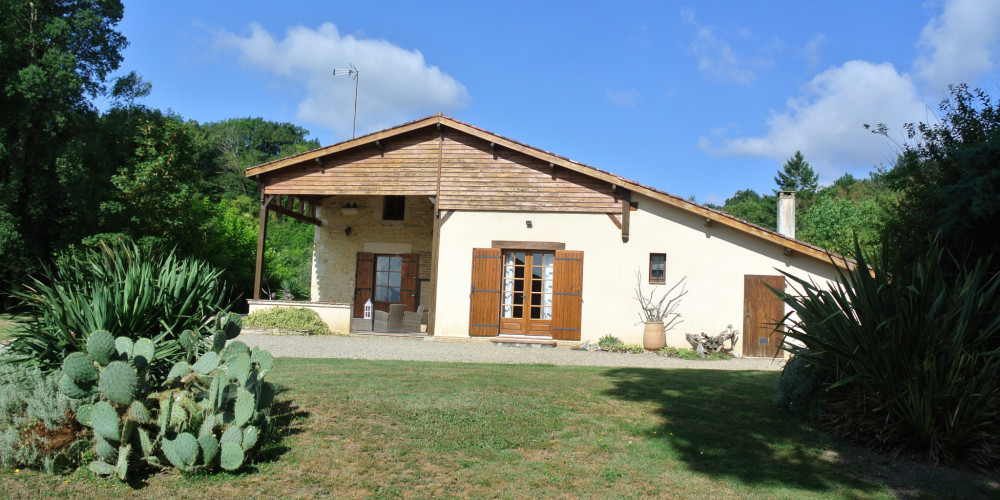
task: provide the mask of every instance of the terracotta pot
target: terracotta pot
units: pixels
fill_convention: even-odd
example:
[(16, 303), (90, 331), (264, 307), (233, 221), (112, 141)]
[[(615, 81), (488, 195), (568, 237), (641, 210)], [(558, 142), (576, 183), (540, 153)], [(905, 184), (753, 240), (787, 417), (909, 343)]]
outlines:
[(665, 334), (663, 322), (645, 322), (643, 341), (643, 347), (648, 350), (658, 350), (665, 347)]

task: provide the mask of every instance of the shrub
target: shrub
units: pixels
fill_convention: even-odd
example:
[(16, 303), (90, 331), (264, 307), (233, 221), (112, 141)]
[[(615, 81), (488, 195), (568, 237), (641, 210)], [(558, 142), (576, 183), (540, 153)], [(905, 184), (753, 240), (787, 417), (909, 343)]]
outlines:
[(836, 284), (826, 289), (788, 274), (797, 289), (788, 293), (775, 291), (796, 313), (785, 318), (786, 336), (803, 344), (784, 346), (812, 368), (823, 392), (821, 421), (836, 435), (894, 454), (924, 457), (934, 462), (961, 463), (989, 471), (1000, 464), (1000, 391), (996, 386), (1000, 370), (1000, 277), (987, 273), (989, 262), (962, 263), (946, 254), (935, 241), (919, 261), (907, 268), (890, 266), (887, 247), (877, 259), (863, 253), (855, 241), (856, 267), (840, 272)]
[(65, 470), (80, 464), (80, 453), (87, 447), (87, 441), (78, 439), (79, 426), (70, 418), (72, 406), (71, 400), (58, 391), (59, 373), (43, 374), (36, 368), (20, 369), (12, 365), (0, 364), (0, 464), (3, 468), (22, 467), (41, 468), (51, 473)]
[(40, 277), (34, 277), (25, 290), (15, 293), (30, 319), (13, 336), (15, 340), (8, 349), (12, 362), (22, 366), (36, 366), (44, 372), (56, 370), (68, 353), (84, 351), (89, 331), (105, 330), (116, 336), (125, 336), (134, 340), (144, 337), (154, 340), (158, 347), (157, 358), (166, 362), (183, 358), (183, 349), (179, 344), (181, 333), (188, 330), (200, 335), (205, 334), (210, 319), (224, 311), (225, 290), (219, 271), (198, 260), (177, 257), (174, 252), (144, 251), (135, 243), (120, 241), (104, 244), (98, 248), (69, 252), (53, 266), (45, 266)]
[(817, 372), (805, 357), (794, 356), (787, 362), (778, 381), (777, 392), (774, 402), (780, 407), (794, 414), (801, 415), (808, 415), (817, 419), (820, 405), (817, 399), (820, 387)]
[(599, 339), (598, 344), (599, 349), (604, 350), (610, 350), (618, 346), (622, 345), (622, 341), (618, 338), (609, 334), (607, 334)]
[(258, 311), (248, 315), (242, 323), (246, 326), (287, 330), (304, 331), (311, 334), (332, 334), (326, 324), (315, 311), (306, 308), (290, 307), (275, 307)]
[[(77, 417), (80, 423), (93, 429), (95, 460), (88, 466), (93, 473), (128, 480), (145, 467), (173, 467), (182, 472), (210, 472), (220, 469), (237, 471), (260, 450), (270, 431), (270, 408), (277, 389), (264, 379), (273, 366), (273, 357), (266, 351), (249, 347), (238, 341), (227, 344), (241, 332), (237, 315), (232, 315), (228, 321), (220, 321), (211, 336), (211, 349), (200, 354), (194, 364), (183, 361), (173, 364), (166, 376), (159, 376), (148, 370), (155, 359), (155, 344), (147, 337), (133, 343), (128, 337), (113, 338), (107, 331), (97, 331), (90, 333), (86, 352), (71, 353), (63, 361), (59, 390), (74, 400), (98, 400), (78, 407)], [(185, 342), (189, 358), (199, 351), (196, 345)]]

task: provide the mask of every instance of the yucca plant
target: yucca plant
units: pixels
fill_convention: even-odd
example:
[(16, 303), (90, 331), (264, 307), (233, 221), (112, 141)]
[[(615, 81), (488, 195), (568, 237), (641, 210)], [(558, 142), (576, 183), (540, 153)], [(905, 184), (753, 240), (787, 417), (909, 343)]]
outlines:
[(104, 244), (97, 248), (71, 252), (52, 266), (44, 266), (42, 272), (15, 294), (29, 318), (8, 349), (10, 362), (36, 366), (47, 372), (57, 369), (67, 354), (84, 350), (88, 332), (100, 330), (135, 339), (146, 337), (154, 340), (158, 346), (157, 357), (166, 363), (181, 359), (185, 355), (179, 343), (182, 331), (205, 332), (210, 319), (227, 310), (225, 288), (220, 271), (199, 260), (179, 257), (174, 251), (164, 252), (146, 251), (133, 242), (120, 241)]
[(1000, 277), (988, 273), (988, 262), (959, 262), (934, 243), (920, 261), (908, 267), (891, 266), (887, 249), (878, 256), (865, 255), (855, 241), (856, 267), (840, 272), (836, 283), (826, 287), (786, 274), (795, 285), (789, 293), (774, 290), (793, 311), (784, 319), (786, 335), (802, 345), (787, 344), (783, 347), (804, 360), (820, 382), (821, 422), (836, 435), (895, 455), (922, 457), (936, 463), (960, 463), (991, 471), (1000, 463), (1000, 392), (997, 387), (1000, 365)]

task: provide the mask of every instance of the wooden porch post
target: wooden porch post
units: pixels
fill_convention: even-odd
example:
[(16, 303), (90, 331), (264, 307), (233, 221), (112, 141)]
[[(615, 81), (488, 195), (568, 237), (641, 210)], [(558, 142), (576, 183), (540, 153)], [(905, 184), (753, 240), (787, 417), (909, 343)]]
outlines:
[(261, 193), (260, 218), (257, 251), (256, 258), (253, 300), (260, 300), (262, 284), (262, 279), (263, 261), (265, 250), (266, 233), (270, 202), (273, 198), (273, 195), (269, 196), (265, 195), (263, 187), (262, 186)]

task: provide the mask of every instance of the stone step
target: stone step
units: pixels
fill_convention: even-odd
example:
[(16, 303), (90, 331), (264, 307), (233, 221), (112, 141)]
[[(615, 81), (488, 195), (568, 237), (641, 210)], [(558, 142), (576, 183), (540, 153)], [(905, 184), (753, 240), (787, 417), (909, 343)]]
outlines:
[(541, 348), (539, 347), (553, 348), (557, 346), (557, 341), (550, 338), (542, 337), (522, 336), (502, 335), (490, 340), (495, 346), (512, 347), (532, 347)]

